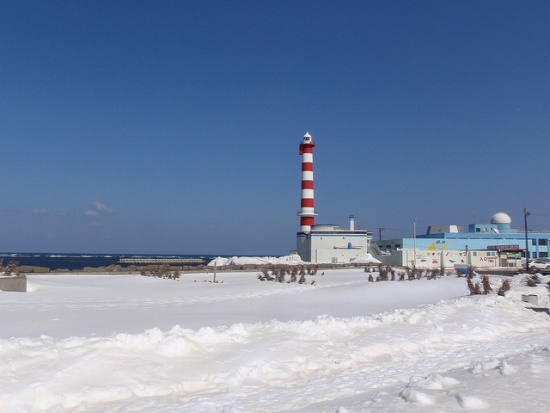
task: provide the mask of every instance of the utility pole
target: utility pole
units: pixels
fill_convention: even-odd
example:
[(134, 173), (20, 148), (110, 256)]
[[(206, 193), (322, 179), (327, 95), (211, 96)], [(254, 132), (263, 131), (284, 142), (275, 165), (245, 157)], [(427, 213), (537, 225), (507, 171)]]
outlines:
[(379, 227), (379, 241), (382, 241), (382, 231), (386, 229), (386, 228)]
[(414, 262), (413, 267), (416, 267), (416, 218), (414, 218), (413, 229), (413, 233), (414, 251)]
[(527, 217), (529, 213), (525, 207), (524, 210), (524, 216), (525, 236), (525, 268), (528, 273), (529, 267), (529, 261), (528, 259), (529, 255), (528, 236), (528, 232)]

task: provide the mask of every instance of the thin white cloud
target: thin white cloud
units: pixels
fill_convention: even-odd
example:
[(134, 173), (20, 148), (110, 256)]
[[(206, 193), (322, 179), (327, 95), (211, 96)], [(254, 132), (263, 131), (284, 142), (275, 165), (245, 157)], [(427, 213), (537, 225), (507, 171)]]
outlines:
[(99, 212), (95, 210), (89, 209), (84, 212), (85, 216), (92, 218), (100, 217), (99, 216)]
[(102, 214), (108, 214), (114, 212), (114, 210), (106, 205), (98, 201), (95, 201), (93, 205), (93, 208), (98, 212)]
[(113, 209), (109, 207), (105, 204), (98, 201), (95, 201), (92, 205), (92, 207), (88, 209), (84, 212), (84, 215), (90, 218), (97, 218), (104, 215), (110, 214), (114, 212), (114, 209)]
[(47, 215), (48, 213), (47, 209), (43, 208), (37, 208), (32, 211), (32, 213), (35, 215)]

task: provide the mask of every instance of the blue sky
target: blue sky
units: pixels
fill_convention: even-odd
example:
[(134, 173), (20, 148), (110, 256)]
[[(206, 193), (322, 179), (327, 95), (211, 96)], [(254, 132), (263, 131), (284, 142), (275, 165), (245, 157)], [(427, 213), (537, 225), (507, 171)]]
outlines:
[(0, 7), (0, 135), (2, 143), (0, 225), (0, 251), (283, 255), (294, 249), (299, 222), (301, 162), (297, 147), (308, 130), (316, 143), (314, 155), (317, 223), (334, 223), (347, 227), (348, 216), (354, 213), (357, 227), (377, 232), (383, 226), (385, 237), (411, 236), (415, 217), (419, 234), (429, 225), (487, 223), (494, 212), (503, 211), (512, 216), (513, 226), (522, 227), (524, 206), (531, 210), (530, 227), (550, 231), (549, 151), (550, 111), (550, 1), (239, 1), (2, 1)]

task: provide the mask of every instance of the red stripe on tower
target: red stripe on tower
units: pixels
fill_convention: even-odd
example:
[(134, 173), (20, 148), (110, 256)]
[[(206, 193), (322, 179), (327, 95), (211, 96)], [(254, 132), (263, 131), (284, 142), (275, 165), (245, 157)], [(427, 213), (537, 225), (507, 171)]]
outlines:
[(315, 145), (310, 134), (307, 132), (304, 136), (299, 148), (299, 153), (302, 157), (302, 182), (301, 186), (302, 190), (301, 195), (301, 210), (297, 213), (300, 217), (300, 232), (310, 232), (311, 228), (314, 224), (314, 218), (316, 215), (314, 208), (314, 192), (313, 169), (313, 148)]

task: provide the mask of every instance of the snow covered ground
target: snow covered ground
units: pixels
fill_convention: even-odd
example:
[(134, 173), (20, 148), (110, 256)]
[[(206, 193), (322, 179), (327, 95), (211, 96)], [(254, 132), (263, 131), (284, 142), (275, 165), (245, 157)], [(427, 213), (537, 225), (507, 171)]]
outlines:
[[(213, 274), (186, 274), (178, 281), (131, 275), (44, 274), (28, 276), (30, 293), (0, 293), (0, 412), (202, 412), (215, 413), (292, 412), (296, 413), (401, 412), (459, 412), (477, 409), (489, 412), (550, 412), (550, 398), (547, 386), (550, 375), (550, 316), (527, 309), (521, 294), (537, 294), (540, 307), (550, 306), (545, 276), (538, 287), (525, 287), (525, 275), (512, 278), (512, 289), (503, 298), (494, 294), (469, 297), (465, 279), (448, 276), (435, 280), (369, 282), (363, 269), (329, 270), (307, 278), (307, 284), (264, 282), (257, 280), (257, 273), (217, 273), (218, 283), (213, 283)], [(495, 292), (502, 282), (500, 276), (491, 276)]]

